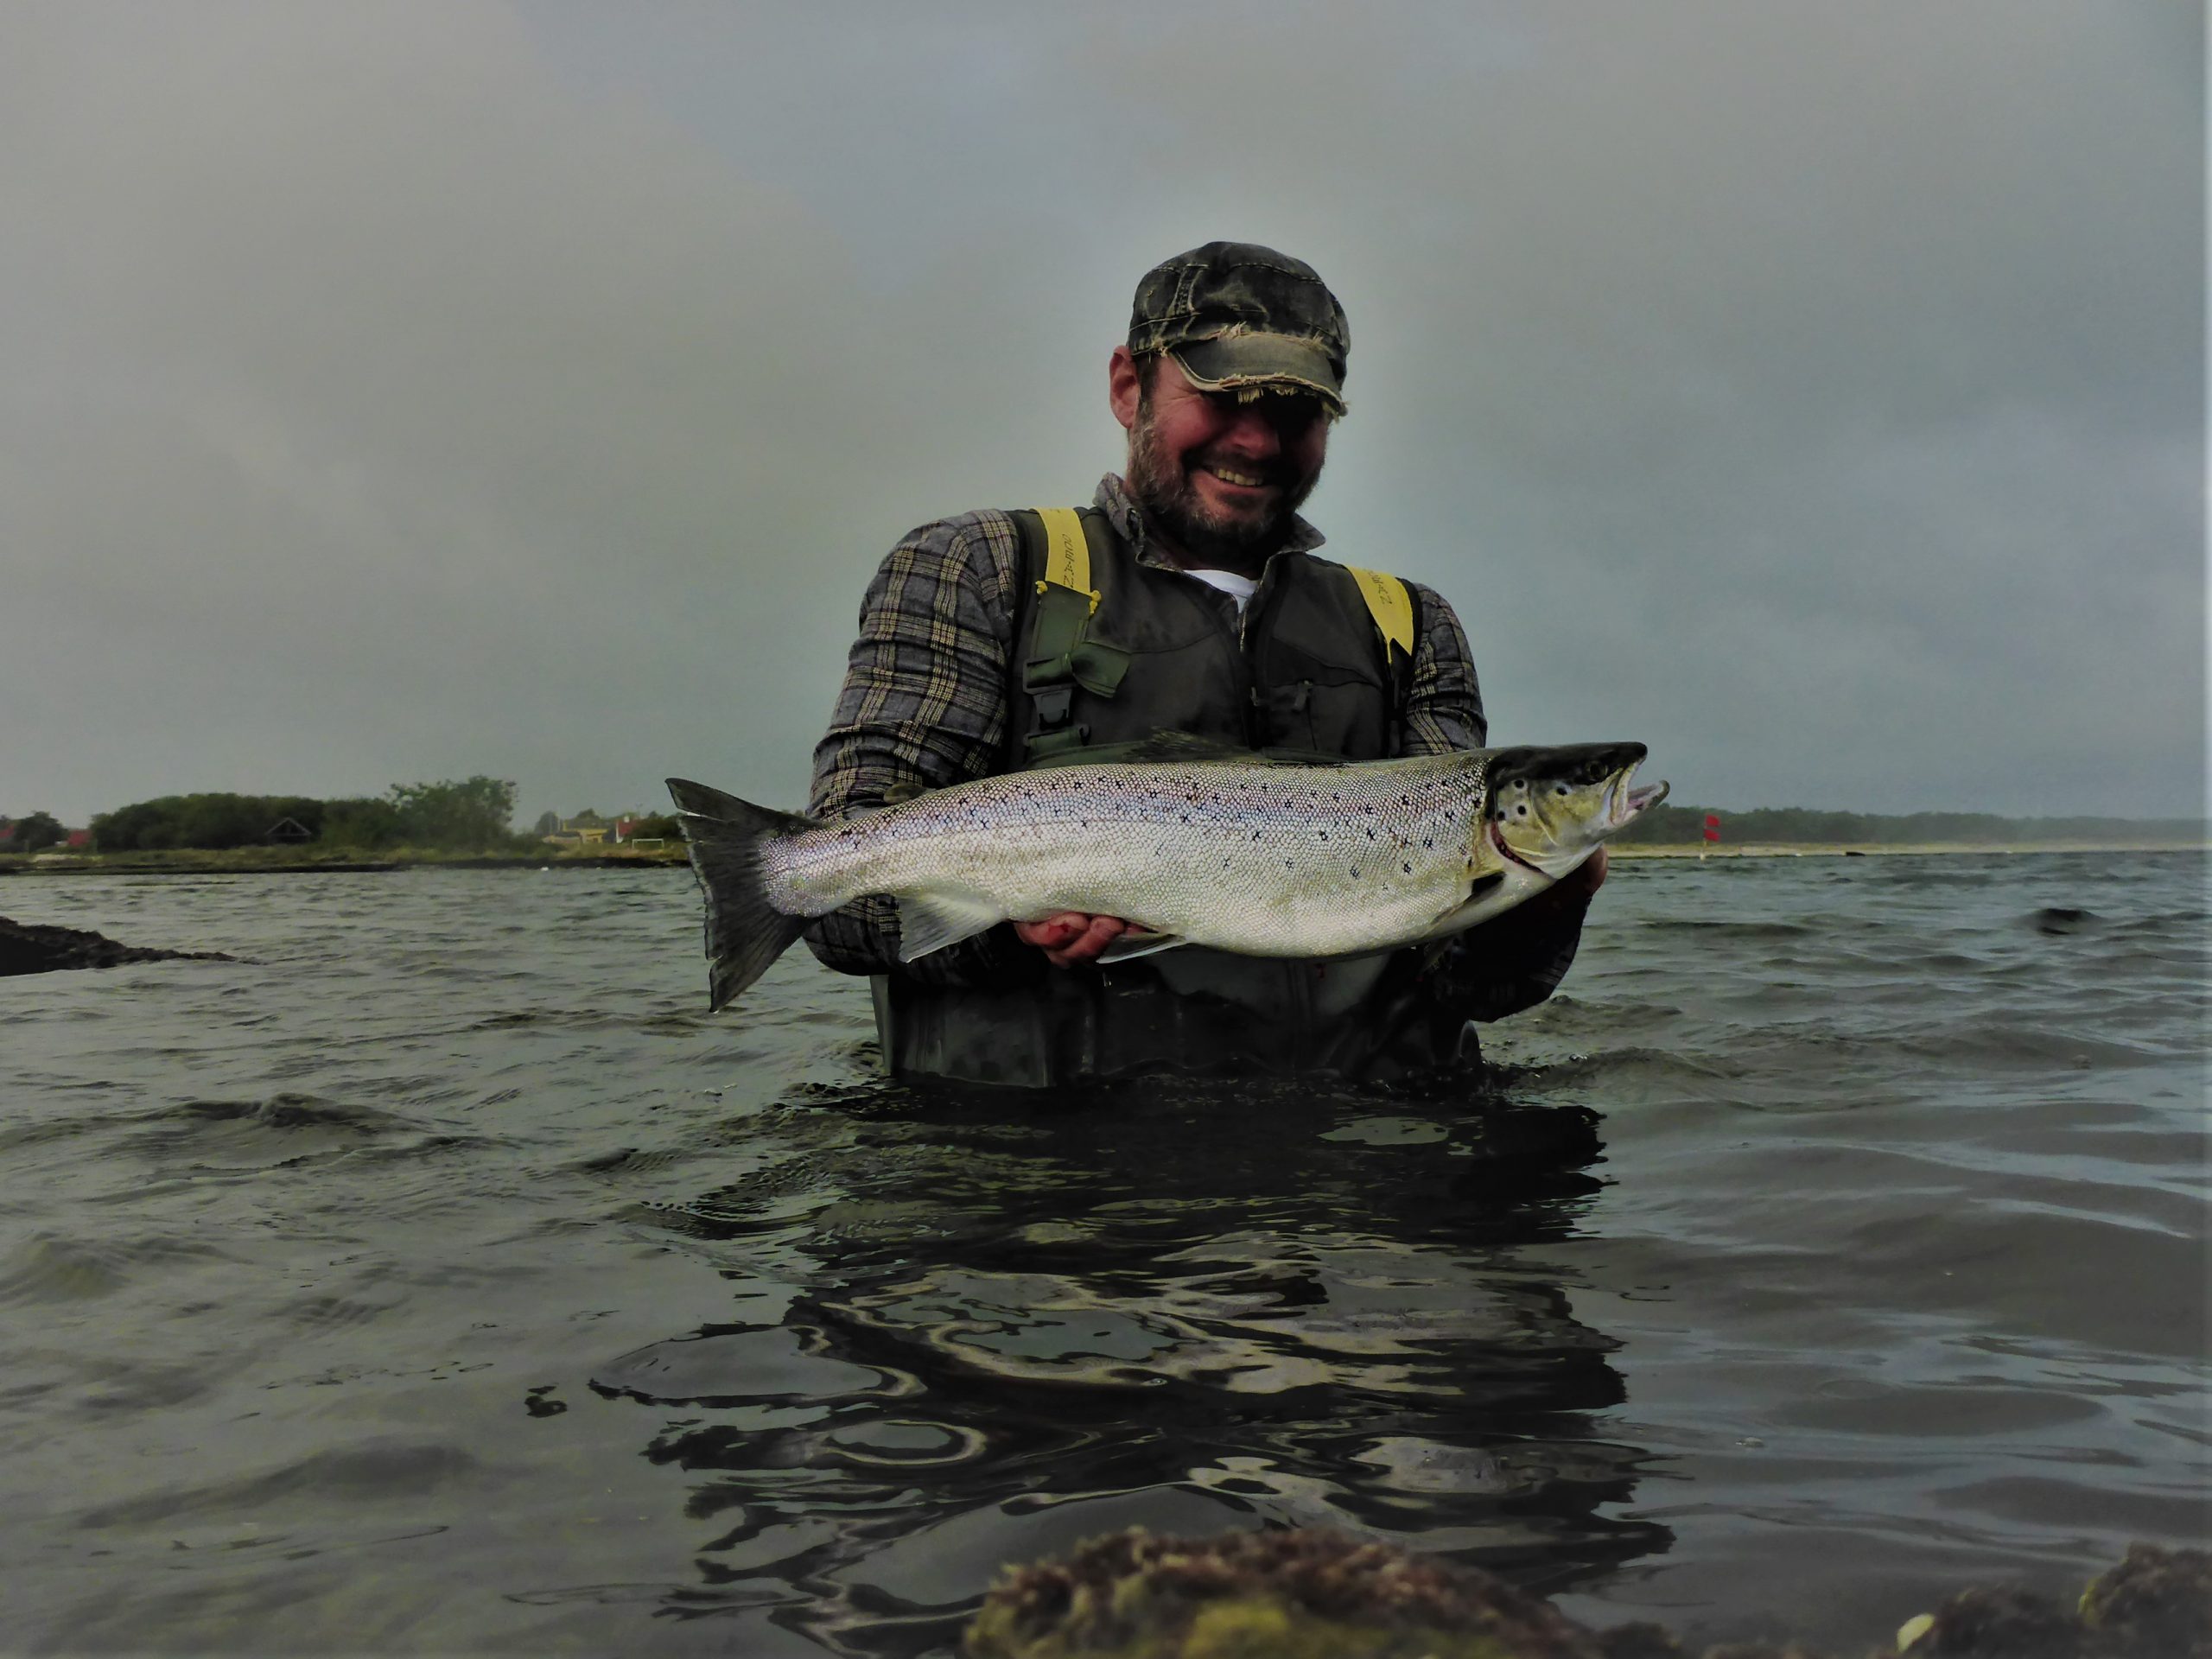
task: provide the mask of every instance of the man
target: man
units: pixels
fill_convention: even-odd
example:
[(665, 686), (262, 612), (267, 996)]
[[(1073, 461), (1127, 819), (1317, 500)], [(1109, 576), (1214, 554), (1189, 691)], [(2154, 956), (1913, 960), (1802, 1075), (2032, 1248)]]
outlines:
[[(921, 526), (893, 550), (868, 590), (845, 682), (817, 757), (810, 812), (838, 819), (918, 791), (1033, 766), (1116, 760), (1163, 729), (1272, 753), (1363, 760), (1481, 747), (1487, 728), (1465, 634), (1447, 602), (1427, 588), (1316, 558), (1323, 537), (1296, 512), (1320, 477), (1332, 423), (1340, 416), (1348, 333), (1342, 307), (1308, 265), (1256, 245), (1214, 242), (1162, 263), (1139, 284), (1128, 336), (1109, 360), (1109, 404), (1128, 437), (1125, 473), (1106, 477), (1083, 517), (987, 510)], [(1602, 849), (1572, 880), (1445, 947), (1325, 963), (1264, 961), (1187, 947), (1105, 967), (1096, 959), (1127, 927), (1122, 918), (1065, 913), (1020, 922), (901, 965), (895, 901), (879, 895), (824, 917), (806, 936), (817, 957), (839, 970), (872, 975), (886, 1063), (893, 1072), (1039, 1086), (1158, 1071), (1388, 1075), (1473, 1058), (1472, 1020), (1498, 1018), (1548, 996), (1572, 959), (1590, 895), (1605, 875)]]

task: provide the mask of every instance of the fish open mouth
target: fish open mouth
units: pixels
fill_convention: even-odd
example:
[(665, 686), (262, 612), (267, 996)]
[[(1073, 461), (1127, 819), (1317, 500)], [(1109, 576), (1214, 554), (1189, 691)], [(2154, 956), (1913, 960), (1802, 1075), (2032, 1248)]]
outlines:
[[(1618, 823), (1624, 825), (1649, 809), (1663, 802), (1669, 791), (1668, 781), (1661, 780), (1654, 784), (1626, 789), (1622, 797)], [(1626, 784), (1630, 772), (1623, 776), (1622, 784)]]
[(1648, 785), (1630, 786), (1630, 781), (1640, 761), (1625, 767), (1608, 782), (1600, 817), (1601, 835), (1609, 836), (1627, 826), (1645, 811), (1665, 800), (1670, 785), (1664, 780)]

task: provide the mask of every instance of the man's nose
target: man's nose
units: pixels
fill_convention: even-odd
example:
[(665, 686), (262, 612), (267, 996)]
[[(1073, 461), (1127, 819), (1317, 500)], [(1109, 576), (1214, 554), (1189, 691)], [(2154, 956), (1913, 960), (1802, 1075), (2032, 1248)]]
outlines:
[(1231, 417), (1222, 441), (1241, 454), (1255, 459), (1277, 454), (1283, 448), (1281, 432), (1263, 410), (1262, 404), (1239, 404)]

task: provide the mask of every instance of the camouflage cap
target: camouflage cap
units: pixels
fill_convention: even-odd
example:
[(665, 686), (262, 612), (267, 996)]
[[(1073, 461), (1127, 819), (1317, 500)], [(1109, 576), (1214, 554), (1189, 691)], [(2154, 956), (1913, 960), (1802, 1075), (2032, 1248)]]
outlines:
[(1193, 384), (1209, 391), (1272, 385), (1314, 392), (1338, 413), (1343, 410), (1342, 385), (1348, 349), (1348, 327), (1342, 306), (1309, 265), (1259, 245), (1216, 241), (1173, 257), (1148, 271), (1137, 287), (1127, 346), (1133, 353), (1170, 352)]

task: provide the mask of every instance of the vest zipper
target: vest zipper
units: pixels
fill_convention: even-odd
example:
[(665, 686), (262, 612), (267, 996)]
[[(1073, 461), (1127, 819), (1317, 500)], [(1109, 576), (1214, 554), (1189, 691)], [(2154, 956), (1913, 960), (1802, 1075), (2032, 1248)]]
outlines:
[(1246, 747), (1256, 751), (1263, 747), (1264, 731), (1261, 711), (1258, 679), (1249, 652), (1250, 629), (1263, 602), (1273, 602), (1277, 590), (1275, 562), (1272, 555), (1263, 568), (1258, 587), (1239, 614), (1236, 636), (1238, 664), (1246, 689), (1244, 719)]

